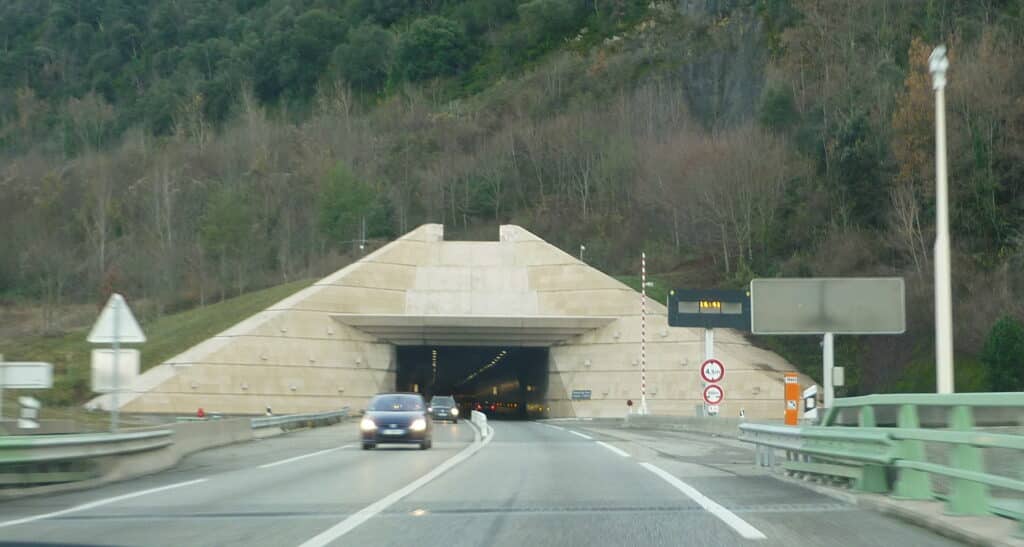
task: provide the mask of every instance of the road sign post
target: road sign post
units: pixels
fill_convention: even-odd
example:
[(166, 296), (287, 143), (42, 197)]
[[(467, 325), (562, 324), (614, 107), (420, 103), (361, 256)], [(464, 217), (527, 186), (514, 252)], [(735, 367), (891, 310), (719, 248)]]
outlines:
[(751, 281), (750, 296), (751, 331), (755, 334), (794, 335), (822, 335), (822, 354), (824, 407), (832, 408), (834, 396), (833, 370), (834, 366), (834, 334), (902, 334), (905, 330), (905, 301), (904, 282), (902, 278), (776, 278), (772, 279), (755, 279)]
[[(2, 390), (7, 389), (47, 389), (52, 387), (53, 383), (52, 364), (41, 362), (5, 362), (0, 354), (0, 409), (2, 409)], [(0, 411), (0, 419), (2, 419), (2, 411)]]
[(798, 420), (800, 399), (801, 395), (799, 385), (799, 378), (797, 373), (785, 373), (784, 380), (784, 395), (785, 399), (784, 416), (784, 423), (787, 425), (798, 425)]
[(122, 343), (144, 343), (146, 339), (134, 316), (121, 295), (113, 293), (102, 311), (87, 339), (90, 343), (99, 344), (111, 344), (113, 349), (112, 362), (113, 379), (110, 392), (111, 408), (111, 430), (117, 433), (119, 417), (119, 391), (121, 390), (119, 368), (120, 347)]
[(812, 423), (816, 423), (818, 419), (817, 397), (818, 389), (816, 385), (811, 385), (803, 391), (802, 397), (803, 399), (803, 417), (805, 422)]

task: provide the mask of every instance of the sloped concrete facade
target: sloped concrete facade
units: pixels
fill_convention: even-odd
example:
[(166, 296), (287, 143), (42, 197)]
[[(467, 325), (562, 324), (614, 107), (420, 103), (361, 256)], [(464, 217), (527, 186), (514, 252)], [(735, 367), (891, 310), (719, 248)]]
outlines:
[[(374, 393), (394, 389), (396, 372), (395, 344), (482, 345), (526, 345), (550, 347), (548, 402), (553, 416), (603, 417), (624, 415), (627, 399), (640, 400), (640, 297), (636, 292), (517, 226), (501, 226), (498, 242), (452, 242), (443, 240), (443, 226), (428, 223), (362, 259), (143, 374), (120, 400), (124, 411), (191, 413), (197, 408), (226, 413), (262, 413), (268, 405), (277, 413), (316, 411), (347, 405), (360, 409)], [(647, 375), (649, 411), (659, 414), (693, 415), (700, 402), (701, 386), (698, 369), (703, 356), (703, 331), (668, 327), (664, 305), (648, 301)], [(738, 416), (741, 408), (749, 418), (781, 418), (784, 373), (795, 369), (775, 354), (755, 348), (738, 333), (721, 329), (716, 332), (716, 355), (725, 365), (723, 416)], [(569, 394), (576, 389), (592, 390), (591, 401), (571, 401)], [(94, 401), (103, 408), (110, 403), (105, 396)]]

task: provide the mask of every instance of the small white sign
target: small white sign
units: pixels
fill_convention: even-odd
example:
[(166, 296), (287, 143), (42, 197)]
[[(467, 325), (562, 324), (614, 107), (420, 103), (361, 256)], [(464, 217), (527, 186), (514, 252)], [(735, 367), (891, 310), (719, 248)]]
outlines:
[[(92, 354), (92, 391), (98, 393), (107, 393), (115, 391), (113, 365), (114, 351), (110, 349), (93, 349)], [(139, 374), (140, 364), (140, 351), (135, 349), (120, 349), (118, 353), (118, 374), (117, 391), (125, 391)]]
[(718, 415), (720, 411), (720, 406), (718, 405), (707, 405), (706, 407), (708, 415), (713, 416)]
[(845, 384), (845, 371), (844, 367), (837, 366), (833, 367), (832, 376), (833, 386), (838, 387), (843, 387)]
[(113, 293), (93, 327), (87, 339), (89, 343), (100, 344), (112, 344), (116, 342), (121, 343), (142, 343), (146, 341), (145, 336), (128, 305), (120, 294)]
[(47, 389), (53, 386), (52, 364), (41, 362), (0, 362), (0, 388), (15, 389)]

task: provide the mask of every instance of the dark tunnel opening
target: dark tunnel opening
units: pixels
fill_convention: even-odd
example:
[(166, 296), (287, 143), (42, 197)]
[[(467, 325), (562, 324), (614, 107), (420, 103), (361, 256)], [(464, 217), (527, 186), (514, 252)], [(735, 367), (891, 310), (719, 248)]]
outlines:
[(481, 410), (493, 419), (532, 419), (545, 417), (548, 411), (544, 398), (547, 391), (548, 371), (548, 348), (432, 346), (398, 346), (397, 351), (396, 390), (422, 393), (428, 401), (433, 395), (453, 395), (467, 418), (471, 409)]

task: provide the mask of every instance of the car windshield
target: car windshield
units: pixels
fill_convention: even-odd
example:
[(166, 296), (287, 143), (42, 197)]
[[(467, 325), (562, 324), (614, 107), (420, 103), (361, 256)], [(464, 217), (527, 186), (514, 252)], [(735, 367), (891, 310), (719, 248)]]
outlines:
[(438, 396), (431, 399), (431, 406), (438, 407), (451, 407), (455, 405), (455, 402), (453, 398), (449, 396)]
[(423, 410), (423, 403), (421, 397), (414, 395), (383, 395), (373, 399), (370, 404), (369, 409), (373, 411), (391, 411), (402, 412)]

